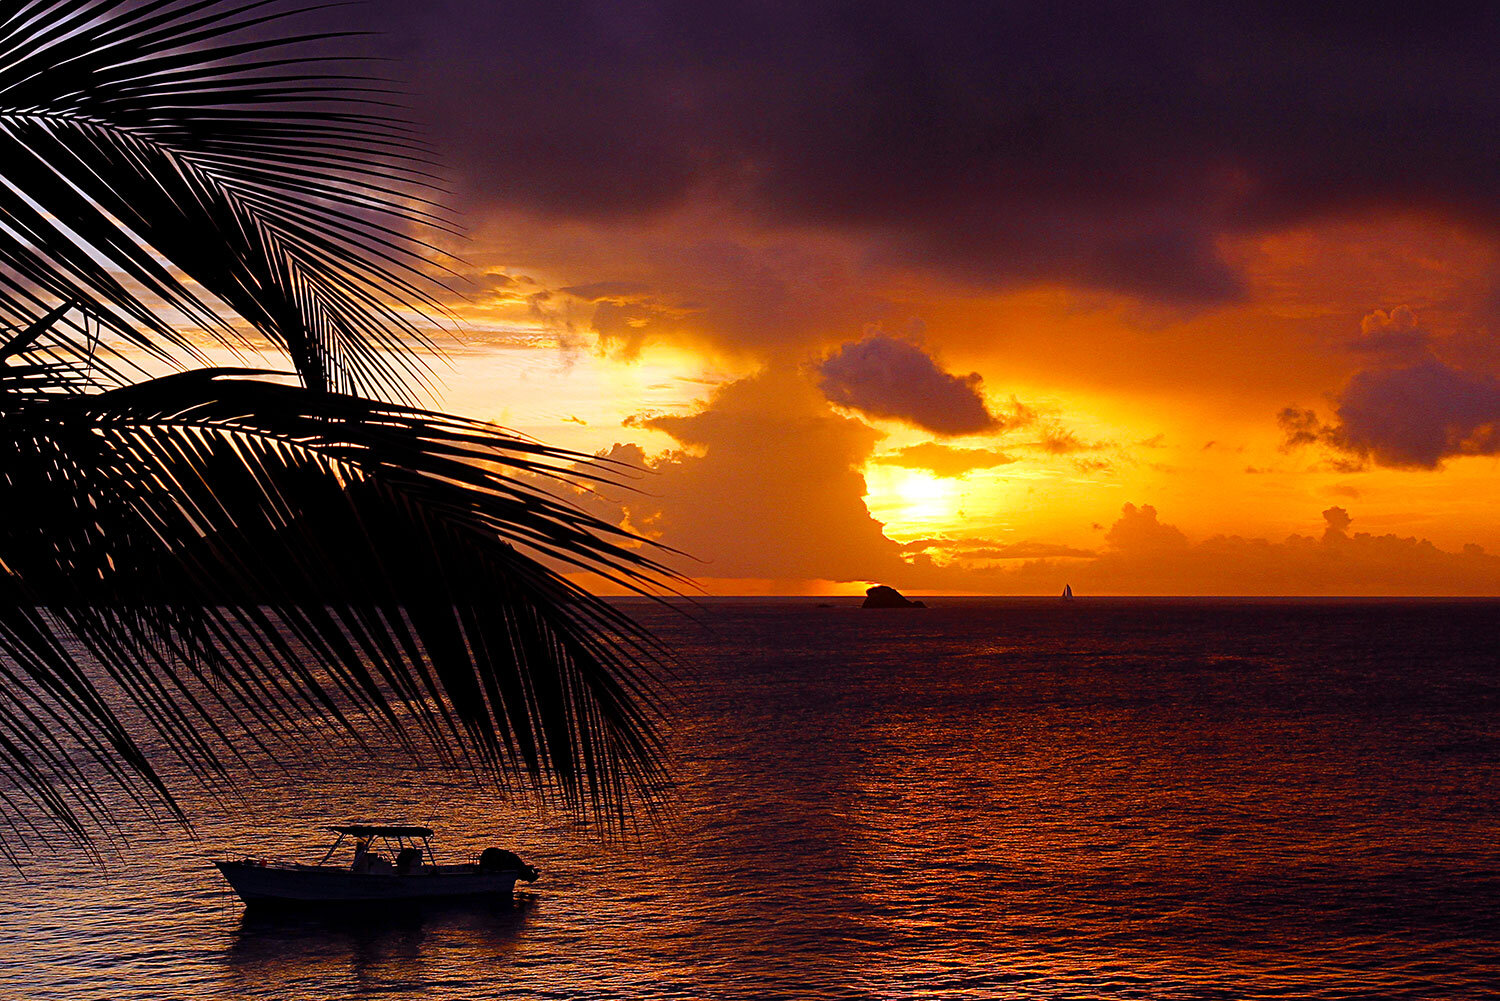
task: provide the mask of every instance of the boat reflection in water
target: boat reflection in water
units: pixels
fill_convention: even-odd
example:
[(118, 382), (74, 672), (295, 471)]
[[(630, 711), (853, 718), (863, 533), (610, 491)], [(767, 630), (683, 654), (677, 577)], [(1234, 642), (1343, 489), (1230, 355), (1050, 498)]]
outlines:
[[(533, 882), (539, 871), (508, 850), (488, 847), (474, 863), (438, 865), (430, 844), (433, 830), (419, 826), (353, 824), (329, 828), (338, 836), (318, 864), (312, 865), (251, 857), (213, 862), (247, 906), (297, 906), (359, 902), (444, 900), (475, 898), (510, 898), (517, 880)], [(348, 864), (329, 864), (347, 838), (353, 839), (353, 861)]]
[(451, 996), (452, 986), (444, 981), (455, 973), (455, 957), (464, 957), (457, 967), (489, 968), (510, 962), (538, 899), (523, 892), (513, 897), (410, 900), (399, 906), (283, 907), (250, 907), (243, 910), (218, 960), (223, 981), (204, 981), (204, 995), (216, 997), (294, 997), (325, 999), (382, 995), (402, 997)]

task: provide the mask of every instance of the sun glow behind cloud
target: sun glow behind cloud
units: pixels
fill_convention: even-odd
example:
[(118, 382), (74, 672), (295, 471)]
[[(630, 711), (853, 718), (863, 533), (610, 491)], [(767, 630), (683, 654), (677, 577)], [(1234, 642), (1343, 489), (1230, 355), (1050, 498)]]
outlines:
[[(448, 162), (469, 242), (457, 248), (471, 347), (455, 351), (440, 404), (590, 453), (630, 445), (641, 461), (670, 467), (681, 495), (724, 514), (719, 520), (674, 507), (663, 515), (720, 574), (794, 590), (785, 578), (905, 572), (881, 543), (931, 535), (988, 540), (971, 551), (1032, 543), (1096, 550), (1126, 503), (1149, 504), (1194, 542), (1221, 534), (1273, 540), (1321, 531), (1319, 511), (1348, 504), (1356, 530), (1427, 538), (1452, 553), (1469, 541), (1500, 550), (1493, 456), (1440, 454), (1441, 469), (1391, 470), (1350, 452), (1381, 456), (1368, 415), (1336, 413), (1354, 377), (1386, 363), (1350, 346), (1367, 314), (1407, 307), (1446, 350), (1442, 361), (1476, 380), (1499, 375), (1500, 185), (1472, 165), (1493, 160), (1495, 89), (1473, 86), (1490, 69), (1496, 21), (1470, 10), (1433, 11), (1415, 48), (1405, 23), (1352, 10), (1314, 18), (1259, 7), (1184, 5), (1172, 32), (1125, 10), (1082, 46), (1073, 22), (1100, 23), (1097, 5), (1064, 5), (1038, 22), (1032, 8), (936, 4), (915, 34), (903, 19), (875, 19), (856, 34), (807, 5), (717, 5), (706, 15), (637, 25), (534, 8), (379, 0), (361, 13), (410, 70), (419, 118)], [(760, 424), (717, 392), (766, 368), (798, 369), (834, 360), (821, 399), (813, 382), (759, 386)], [(1275, 415), (1289, 406), (1342, 433), (1285, 451)], [(650, 418), (707, 416), (689, 428), (718, 451), (704, 464), (678, 460), (695, 452)], [(981, 393), (984, 411), (924, 404)], [(1026, 122), (1024, 143), (971, 141), (1010, 133)], [(1013, 399), (1037, 410), (1037, 424), (1022, 427)], [(472, 95), (517, 94), (501, 108)], [(813, 523), (827, 548), (796, 534)], [(744, 543), (750, 523), (775, 528)], [(816, 552), (793, 568), (782, 555)]]
[(868, 489), (864, 499), (871, 514), (884, 525), (887, 537), (904, 540), (936, 532), (950, 531), (961, 521), (962, 507), (967, 491), (965, 483), (949, 478), (941, 478), (923, 471), (873, 464), (866, 469), (865, 477)]
[[(1192, 541), (1223, 534), (1277, 541), (1318, 530), (1318, 511), (1347, 503), (1362, 530), (1429, 539), (1451, 553), (1471, 542), (1500, 549), (1489, 486), (1496, 462), (1486, 457), (1455, 459), (1438, 475), (1353, 467), (1315, 449), (1285, 451), (1275, 414), (1290, 403), (1327, 410), (1330, 396), (1366, 358), (1350, 348), (1371, 308), (1392, 310), (1407, 303), (1350, 296), (1368, 261), (1372, 280), (1402, 254), (1453, 256), (1464, 246), (1424, 242), (1417, 222), (1384, 227), (1339, 227), (1240, 246), (1254, 300), (1197, 312), (1156, 312), (1117, 298), (1035, 288), (990, 295), (906, 282), (898, 308), (927, 319), (925, 327), (886, 323), (787, 330), (785, 340), (756, 344), (757, 331), (653, 326), (629, 343), (595, 328), (595, 309), (613, 298), (657, 308), (640, 283), (610, 282), (610, 269), (575, 261), (552, 272), (513, 262), (490, 269), (531, 276), (528, 295), (551, 295), (549, 311), (533, 311), (526, 296), (505, 289), (466, 312), (469, 344), (452, 353), (442, 404), (587, 453), (632, 442), (647, 465), (697, 451), (651, 423), (654, 416), (689, 417), (712, 409), (718, 388), (778, 365), (790, 375), (755, 400), (765, 426), (733, 440), (743, 458), (734, 475), (763, 462), (788, 477), (833, 473), (796, 449), (811, 400), (868, 430), (875, 444), (852, 465), (849, 521), (826, 520), (829, 550), (869, 551), (860, 515), (893, 545), (937, 538), (921, 555), (952, 571), (933, 587), (963, 590), (963, 566), (986, 567), (978, 552), (1096, 551), (1125, 503), (1153, 504)], [(910, 339), (950, 373), (978, 372), (995, 428), (951, 437), (890, 417), (832, 404), (817, 386), (815, 365), (842, 344), (867, 343), (875, 336)], [(692, 470), (692, 480), (646, 478), (644, 489), (723, 507), (722, 530), (709, 518), (693, 525), (690, 550), (706, 562), (684, 569), (716, 580), (714, 591), (823, 592), (838, 575), (903, 577), (902, 564), (872, 562), (864, 575), (831, 557), (823, 570), (799, 566), (794, 576), (777, 577), (773, 553), (802, 543), (769, 538), (749, 549), (726, 541), (782, 502), (800, 509), (788, 526), (810, 517), (788, 492), (748, 496), (731, 479), (722, 459)], [(1463, 330), (1462, 316), (1413, 296), (1411, 311), (1443, 333)], [(668, 516), (648, 523), (668, 543), (686, 514), (668, 503)], [(993, 577), (976, 577), (975, 590), (999, 586)], [(1000, 557), (1002, 567), (1015, 567), (1030, 557)], [(879, 381), (865, 381), (865, 395), (884, 391)], [(1338, 258), (1320, 279), (1320, 260)]]

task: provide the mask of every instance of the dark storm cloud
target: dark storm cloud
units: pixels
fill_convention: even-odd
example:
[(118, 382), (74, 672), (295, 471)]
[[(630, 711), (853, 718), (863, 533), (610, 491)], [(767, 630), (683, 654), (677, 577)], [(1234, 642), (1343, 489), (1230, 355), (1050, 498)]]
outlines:
[(902, 421), (943, 436), (962, 435), (999, 430), (1004, 423), (988, 410), (981, 391), (982, 379), (977, 372), (962, 376), (946, 373), (919, 346), (898, 338), (878, 333), (840, 347), (817, 365), (818, 385), (829, 401), (876, 417)]
[(1278, 415), (1286, 449), (1321, 444), (1359, 460), (1345, 467), (1355, 472), (1367, 460), (1386, 467), (1436, 469), (1447, 459), (1463, 456), (1500, 454), (1500, 378), (1489, 372), (1468, 371), (1430, 357), (1413, 364), (1369, 369), (1356, 373), (1335, 397), (1334, 419), (1325, 423), (1314, 410), (1287, 406)]
[(1435, 211), (1492, 229), (1500, 222), (1500, 18), (1491, 4), (1316, 5), (1288, 2), (1223, 5), (1177, 2), (927, 3), (800, 3), (574, 2), (511, 4), (483, 0), (377, 1), (360, 13), (418, 90), (417, 116), (428, 124), (471, 201), (572, 219), (645, 219), (706, 193), (771, 223), (834, 229), (866, 237), (874, 259), (928, 266), (955, 278), (991, 285), (1058, 280), (1185, 303), (1219, 301), (1241, 294), (1241, 280), (1215, 249), (1221, 235), (1282, 226), (1332, 213), (1390, 207)]
[(1500, 452), (1500, 380), (1491, 374), (1466, 372), (1434, 360), (1407, 367), (1366, 371), (1355, 375), (1337, 398), (1336, 422), (1319, 430), (1320, 437), (1331, 445), (1386, 466), (1435, 469), (1445, 459), (1468, 455), (1494, 455)]
[(1464, 334), (1436, 337), (1425, 330), (1410, 307), (1400, 306), (1388, 311), (1376, 310), (1364, 316), (1359, 337), (1347, 344), (1354, 352), (1371, 356), (1374, 363), (1355, 373), (1333, 397), (1333, 418), (1325, 422), (1317, 411), (1292, 405), (1277, 414), (1285, 449), (1321, 444), (1344, 456), (1333, 460), (1336, 471), (1359, 471), (1368, 463), (1395, 468), (1436, 469), (1447, 459), (1464, 456), (1500, 454), (1500, 378), (1492, 361), (1468, 348), (1474, 338)]

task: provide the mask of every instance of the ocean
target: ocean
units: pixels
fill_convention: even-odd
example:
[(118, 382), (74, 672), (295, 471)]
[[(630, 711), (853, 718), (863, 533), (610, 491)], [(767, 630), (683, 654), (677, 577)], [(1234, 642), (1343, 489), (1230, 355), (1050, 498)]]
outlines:
[[(197, 832), (145, 829), (101, 866), (74, 855), (44, 854), (0, 876), (0, 998), (595, 998), (774, 999), (877, 998), (1427, 999), (1496, 997), (1500, 984), (1500, 601), (1081, 599), (931, 599), (926, 610), (862, 610), (850, 599), (706, 600), (691, 619), (648, 605), (631, 606), (682, 658), (670, 731), (676, 783), (666, 819), (626, 840), (602, 838), (468, 780), (344, 754), (257, 775), (236, 803), (189, 797)], [(431, 822), (439, 855), (466, 856), (491, 843), (514, 848), (543, 872), (510, 906), (432, 907), (404, 915), (248, 916), (206, 859), (287, 852), (314, 862), (327, 841), (319, 826), (358, 818)]]

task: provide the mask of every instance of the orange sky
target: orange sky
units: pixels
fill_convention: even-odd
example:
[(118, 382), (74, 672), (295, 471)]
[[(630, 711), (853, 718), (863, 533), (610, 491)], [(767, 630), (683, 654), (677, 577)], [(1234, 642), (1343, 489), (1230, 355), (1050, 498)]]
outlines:
[[(1432, 465), (1398, 468), (1335, 438), (1291, 446), (1277, 415), (1285, 408), (1311, 409), (1328, 426), (1344, 388), (1357, 373), (1398, 368), (1418, 356), (1489, 366), (1486, 306), (1495, 245), (1448, 222), (1408, 215), (1341, 219), (1224, 243), (1222, 255), (1244, 270), (1248, 292), (1239, 302), (1190, 309), (1052, 283), (986, 291), (861, 261), (858, 242), (815, 232), (778, 233), (724, 220), (705, 207), (647, 223), (563, 226), (517, 214), (493, 215), (466, 251), (475, 288), (458, 308), (470, 328), (444, 376), (443, 405), (587, 452), (610, 452), (645, 468), (635, 491), (586, 500), (596, 509), (696, 558), (679, 564), (713, 593), (855, 593), (870, 580), (924, 592), (1053, 593), (1065, 582), (1096, 593), (1497, 593), (1500, 562), (1474, 549), (1500, 552), (1492, 454), (1443, 456)], [(850, 405), (827, 388), (821, 366), (839, 350), (863, 343), (954, 376), (954, 405), (968, 392), (995, 418), (991, 426), (945, 434), (901, 415), (902, 403)], [(853, 393), (892, 392), (913, 373), (896, 370), (892, 386), (859, 368)], [(1163, 538), (1129, 540), (1148, 509)]]
[[(411, 116), (436, 153), (465, 242), (454, 247), (466, 342), (452, 352), (441, 404), (588, 452), (611, 452), (645, 468), (636, 491), (586, 499), (598, 511), (696, 557), (682, 566), (717, 592), (858, 592), (867, 580), (926, 591), (1224, 593), (1500, 593), (1500, 525), (1491, 488), (1500, 447), (1500, 110), (1493, 55), (1500, 24), (1483, 5), (1436, 5), (1419, 17), (1349, 5), (1136, 3), (924, 4), (717, 3), (495, 5), (464, 0), (371, 0), (356, 15), (409, 94)], [(314, 15), (346, 29), (343, 8)]]

